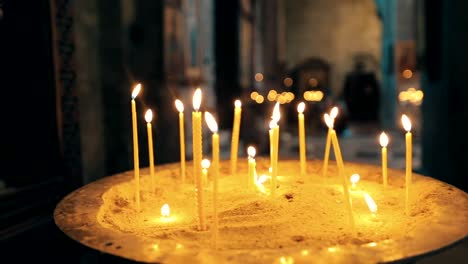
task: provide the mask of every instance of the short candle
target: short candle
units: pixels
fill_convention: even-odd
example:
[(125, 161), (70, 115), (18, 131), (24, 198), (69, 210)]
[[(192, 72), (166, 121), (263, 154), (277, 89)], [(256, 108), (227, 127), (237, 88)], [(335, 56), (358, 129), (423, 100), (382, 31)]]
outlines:
[(388, 182), (387, 169), (387, 146), (389, 142), (389, 139), (385, 132), (382, 132), (380, 136), (380, 144), (382, 148), (381, 152), (382, 160), (382, 171), (383, 183), (384, 187), (387, 187)]
[(176, 109), (178, 110), (179, 114), (179, 130), (180, 150), (180, 163), (181, 167), (180, 170), (182, 183), (186, 182), (185, 181), (186, 175), (185, 154), (185, 141), (184, 120), (184, 106), (182, 102), (178, 99), (175, 102)]
[(406, 147), (406, 163), (405, 186), (405, 214), (408, 216), (410, 212), (409, 204), (410, 200), (410, 190), (412, 174), (412, 135), (410, 131), (411, 131), (411, 122), (409, 118), (405, 115), (403, 114), (401, 118), (402, 124), (406, 133), (405, 137)]
[(145, 119), (147, 123), (147, 131), (148, 143), (149, 163), (150, 172), (151, 186), (151, 192), (155, 192), (155, 181), (154, 176), (155, 178), (154, 171), (154, 159), (153, 144), (152, 127), (151, 123), (153, 118), (153, 115), (151, 109), (147, 109), (145, 116)]
[(300, 173), (301, 177), (304, 177), (306, 173), (306, 148), (305, 133), (304, 118), (305, 102), (300, 102), (297, 107), (298, 115), (298, 121), (299, 141), (299, 147), (300, 167)]

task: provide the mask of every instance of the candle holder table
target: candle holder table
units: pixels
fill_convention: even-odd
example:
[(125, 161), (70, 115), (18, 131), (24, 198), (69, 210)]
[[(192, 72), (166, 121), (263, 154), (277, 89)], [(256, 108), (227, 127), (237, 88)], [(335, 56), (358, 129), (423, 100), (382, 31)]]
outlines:
[[(300, 167), (297, 160), (279, 160), (277, 197), (271, 197), (266, 193), (243, 190), (244, 183), (242, 173), (248, 173), (248, 163), (239, 160), (238, 175), (230, 176), (230, 161), (220, 161), (220, 168), (218, 204), (219, 222), (218, 249), (213, 249), (211, 242), (211, 195), (206, 195), (208, 231), (198, 231), (196, 210), (196, 197), (192, 176), (187, 169), (187, 181), (181, 184), (179, 163), (158, 166), (157, 171), (158, 184), (156, 192), (149, 192), (150, 173), (147, 168), (141, 170), (141, 213), (134, 212), (133, 172), (124, 172), (95, 181), (74, 191), (61, 200), (54, 212), (55, 223), (69, 237), (90, 248), (126, 259), (150, 263), (338, 263), (366, 263), (409, 262), (449, 248), (467, 238), (468, 197), (466, 193), (446, 183), (418, 174), (413, 174), (411, 214), (405, 217), (405, 171), (388, 169), (388, 185), (385, 189), (382, 184), (381, 167), (366, 164), (346, 163), (346, 175), (360, 173), (361, 181), (350, 190), (357, 234), (353, 235), (349, 228), (342, 187), (335, 162), (330, 162), (326, 178), (322, 176), (322, 160), (308, 161), (306, 177), (299, 177)], [(269, 158), (256, 158), (257, 174), (268, 173)], [(377, 212), (370, 212), (362, 195), (372, 196), (379, 207)], [(167, 202), (171, 207), (171, 216), (160, 216), (159, 208)], [(210, 192), (212, 187), (206, 187), (203, 191)]]

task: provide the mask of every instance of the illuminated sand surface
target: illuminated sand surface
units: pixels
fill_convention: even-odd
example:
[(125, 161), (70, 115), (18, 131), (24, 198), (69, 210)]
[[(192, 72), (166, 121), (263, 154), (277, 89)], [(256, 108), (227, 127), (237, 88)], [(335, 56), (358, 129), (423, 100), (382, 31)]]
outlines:
[[(179, 164), (172, 164), (156, 166), (157, 187), (154, 193), (150, 192), (150, 181), (147, 169), (142, 169), (141, 213), (135, 213), (133, 171), (125, 172), (101, 179), (72, 192), (59, 203), (54, 213), (56, 225), (67, 235), (85, 245), (103, 252), (133, 260), (157, 263), (379, 263), (420, 257), (465, 239), (467, 234), (468, 206), (468, 195), (454, 186), (413, 173), (411, 216), (404, 216), (404, 171), (389, 169), (389, 185), (386, 190), (381, 183), (381, 171), (379, 166), (350, 163), (345, 163), (347, 177), (359, 172), (361, 179), (351, 193), (356, 230), (356, 236), (351, 230), (343, 196), (343, 188), (334, 162), (330, 163), (328, 177), (324, 178), (321, 171), (322, 161), (308, 161), (307, 177), (298, 178), (299, 161), (280, 161), (277, 196), (273, 198), (260, 191), (247, 190), (242, 184), (241, 178), (247, 173), (247, 160), (239, 159), (238, 176), (228, 175), (229, 161), (222, 161), (219, 185), (219, 238), (217, 251), (213, 248), (211, 239), (212, 203), (211, 180), (205, 190), (208, 231), (197, 231), (197, 223), (195, 191), (193, 183), (179, 184)], [(257, 171), (259, 175), (268, 173), (269, 159), (257, 159)], [(372, 215), (364, 198), (364, 193), (368, 193), (378, 205), (378, 211)], [(167, 203), (171, 212), (169, 217), (161, 217), (161, 207)], [(191, 178), (192, 165), (188, 162), (187, 169), (189, 182)], [(270, 186), (268, 180), (264, 185), (267, 191)]]

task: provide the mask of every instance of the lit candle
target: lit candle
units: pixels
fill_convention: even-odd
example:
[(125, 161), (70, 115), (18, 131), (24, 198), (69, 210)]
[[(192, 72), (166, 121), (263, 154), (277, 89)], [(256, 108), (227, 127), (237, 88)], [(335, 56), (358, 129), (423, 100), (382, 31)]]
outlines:
[(345, 175), (343, 159), (342, 158), (341, 151), (339, 145), (337, 136), (335, 131), (333, 128), (333, 119), (327, 114), (324, 115), (325, 122), (330, 129), (331, 127), (331, 131), (330, 135), (338, 167), (338, 171), (342, 180), (343, 189), (345, 201), (353, 234), (355, 234), (355, 229), (354, 218), (352, 210), (352, 206), (350, 197), (348, 184), (348, 180)]
[(203, 206), (203, 189), (202, 191), (203, 184), (201, 172), (202, 148), (202, 132), (201, 119), (202, 119), (201, 112), (199, 110), (201, 103), (201, 89), (197, 88), (194, 94), (193, 99), (193, 106), (194, 110), (192, 113), (192, 130), (193, 164), (193, 173), (197, 191), (197, 201), (199, 213), (199, 230), (205, 230), (205, 226), (204, 217), (202, 210)]
[(256, 163), (255, 158), (256, 150), (253, 146), (249, 146), (247, 150), (248, 158), (248, 169), (247, 186), (250, 190), (254, 190), (256, 179), (256, 175), (255, 171)]
[[(205, 219), (206, 219), (205, 213), (204, 202), (204, 197), (203, 199), (204, 193), (203, 189), (200, 185), (200, 188), (197, 187), (198, 197), (198, 210), (200, 226), (199, 230), (203, 230), (202, 231), (206, 230), (206, 223)], [(202, 171), (201, 170), (202, 177), (203, 179), (207, 179), (208, 175), (208, 169), (211, 165), (209, 160), (207, 159), (203, 159), (200, 165), (201, 165)]]
[(305, 102), (300, 102), (297, 107), (298, 115), (298, 120), (299, 140), (299, 146), (300, 166), (300, 173), (301, 177), (305, 176), (306, 172), (306, 148), (305, 137), (304, 118), (304, 114), (303, 114), (305, 107)]
[[(331, 130), (329, 127), (326, 140), (325, 152), (324, 156), (323, 169), (323, 175), (325, 178), (328, 168), (329, 157), (331, 145)], [(333, 107), (331, 110), (329, 115), (332, 121), (332, 123), (334, 123), (334, 119), (337, 117), (338, 113), (338, 109), (337, 107)]]
[(213, 160), (211, 168), (213, 180), (217, 179), (219, 172), (218, 173), (219, 167), (219, 141), (218, 126), (216, 121), (212, 114), (208, 112), (205, 112), (205, 120), (209, 128), (212, 132), (213, 133), (212, 138), (212, 160)]
[(271, 126), (272, 134), (272, 141), (273, 139), (272, 147), (273, 151), (272, 174), (272, 183), (271, 194), (274, 198), (277, 185), (278, 166), (279, 150), (279, 127), (278, 123), (280, 119), (280, 117), (279, 102), (277, 102), (274, 107), (273, 111), (272, 118), (273, 123), (270, 124), (274, 126), (272, 128)]
[(412, 135), (410, 131), (411, 131), (411, 122), (409, 118), (405, 115), (403, 114), (401, 118), (402, 123), (405, 131), (406, 131), (405, 142), (406, 140), (406, 166), (405, 189), (405, 214), (409, 216), (410, 210), (409, 206), (410, 194), (410, 187), (412, 179)]
[(351, 188), (354, 189), (356, 188), (356, 184), (358, 183), (360, 179), (360, 175), (358, 174), (353, 174), (352, 176), (351, 174), (350, 180), (351, 184)]
[(381, 152), (382, 160), (382, 171), (383, 181), (384, 187), (387, 187), (388, 182), (387, 169), (387, 146), (389, 142), (389, 139), (387, 135), (383, 132), (382, 132), (380, 136), (380, 144), (382, 148)]
[(184, 117), (184, 106), (183, 104), (180, 100), (176, 99), (175, 102), (176, 109), (178, 110), (179, 114), (179, 128), (180, 148), (180, 170), (182, 182), (183, 184), (185, 181), (186, 174), (185, 155), (185, 146)]
[(368, 193), (364, 193), (364, 197), (367, 205), (373, 216), (375, 216), (375, 212), (376, 213), (378, 208), (377, 205), (370, 195)]
[(237, 171), (237, 162), (238, 150), (239, 138), (239, 134), (241, 119), (241, 102), (240, 100), (236, 100), (234, 104), (235, 104), (234, 115), (234, 120), (232, 133), (231, 148), (231, 175), (235, 175)]
[(213, 181), (213, 228), (212, 232), (213, 246), (217, 249), (218, 231), (218, 214), (217, 210), (218, 206), (218, 188), (219, 166), (219, 141), (218, 126), (216, 121), (214, 117), (209, 112), (205, 112), (205, 120), (209, 128), (213, 132), (212, 139), (212, 160), (213, 160), (211, 168), (211, 173)]
[(148, 142), (149, 162), (150, 173), (151, 185), (151, 191), (154, 192), (155, 190), (154, 168), (154, 158), (153, 147), (152, 126), (151, 124), (153, 116), (151, 109), (147, 109), (145, 116), (145, 119), (147, 123), (147, 132)]
[(140, 209), (140, 188), (139, 165), (139, 152), (138, 143), (137, 120), (136, 107), (135, 98), (139, 93), (141, 89), (141, 84), (137, 84), (133, 90), (131, 97), (132, 124), (133, 134), (133, 143), (134, 165), (134, 169), (135, 191), (135, 197), (136, 209), (139, 213)]

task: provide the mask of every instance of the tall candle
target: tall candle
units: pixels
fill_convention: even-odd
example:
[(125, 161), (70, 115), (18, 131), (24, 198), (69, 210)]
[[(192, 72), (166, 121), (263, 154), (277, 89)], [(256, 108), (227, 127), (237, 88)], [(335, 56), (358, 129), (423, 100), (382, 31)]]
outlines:
[(141, 89), (141, 84), (137, 84), (133, 90), (131, 98), (132, 123), (133, 137), (133, 143), (134, 165), (134, 169), (135, 191), (135, 201), (136, 209), (139, 213), (140, 209), (140, 187), (139, 164), (139, 152), (138, 143), (137, 120), (136, 107), (135, 98), (139, 93)]
[(412, 179), (412, 135), (410, 131), (411, 131), (411, 122), (409, 118), (405, 115), (403, 114), (401, 118), (402, 123), (404, 128), (406, 132), (405, 138), (406, 146), (406, 164), (405, 187), (405, 213), (408, 217), (410, 213), (410, 190)]
[(344, 169), (344, 165), (339, 145), (337, 136), (335, 131), (333, 128), (333, 119), (327, 114), (325, 114), (325, 121), (328, 127), (332, 129), (330, 135), (335, 155), (338, 168), (339, 175), (342, 180), (343, 190), (344, 194), (345, 202), (347, 208), (350, 224), (353, 234), (355, 234), (355, 226), (354, 219), (349, 191), (349, 187), (348, 180), (345, 173)]
[(304, 114), (303, 114), (305, 107), (305, 102), (300, 102), (297, 107), (298, 115), (298, 121), (299, 141), (299, 146), (300, 166), (300, 173), (301, 177), (305, 176), (306, 172), (306, 150), (305, 135), (304, 118)]
[(280, 119), (280, 116), (279, 103), (277, 102), (274, 107), (272, 117), (273, 123), (273, 127), (271, 127), (272, 131), (273, 147), (272, 146), (273, 151), (272, 174), (272, 185), (271, 194), (274, 198), (276, 190), (277, 186), (278, 165), (279, 151), (279, 127), (278, 123)]
[(192, 134), (193, 156), (193, 173), (196, 185), (197, 193), (197, 201), (199, 216), (199, 230), (205, 230), (206, 227), (204, 219), (203, 208), (203, 184), (201, 171), (202, 149), (202, 128), (201, 124), (202, 120), (201, 112), (199, 110), (201, 103), (201, 89), (197, 88), (194, 94), (193, 99), (193, 106), (194, 110), (192, 113)]
[(381, 150), (382, 162), (382, 171), (383, 183), (384, 187), (387, 187), (388, 183), (387, 164), (387, 146), (389, 142), (389, 139), (385, 132), (382, 132), (380, 136), (380, 144), (382, 148)]
[(155, 191), (154, 166), (154, 161), (153, 144), (152, 127), (151, 123), (153, 118), (153, 115), (151, 109), (147, 109), (145, 116), (145, 119), (147, 123), (147, 131), (148, 143), (149, 163), (150, 172), (151, 186), (150, 185), (152, 193), (153, 192)]
[[(323, 167), (322, 172), (324, 177), (326, 176), (328, 169), (329, 156), (330, 152), (331, 144), (331, 130), (329, 127), (326, 140), (325, 152), (324, 157)], [(331, 109), (329, 116), (331, 119), (332, 123), (334, 123), (334, 119), (337, 117), (338, 113), (338, 109), (336, 106)]]
[[(198, 209), (199, 219), (201, 219), (200, 224), (200, 228), (201, 229), (198, 229), (203, 231), (207, 229), (206, 224), (206, 218), (204, 205), (203, 200), (204, 202), (204, 191), (203, 187), (198, 189), (199, 197), (198, 201), (199, 201), (198, 205)], [(210, 166), (210, 161), (207, 159), (203, 159), (200, 165), (201, 165), (202, 170), (201, 171), (202, 178), (203, 178), (207, 179), (208, 175), (208, 169)], [(199, 202), (202, 201), (202, 203)]]
[(180, 170), (182, 183), (186, 182), (185, 181), (186, 175), (185, 152), (185, 147), (184, 116), (184, 106), (182, 102), (178, 99), (176, 100), (175, 101), (175, 105), (179, 113), (179, 128), (180, 148)]
[(209, 128), (213, 132), (212, 139), (212, 159), (211, 174), (213, 181), (213, 222), (212, 239), (212, 243), (215, 248), (217, 248), (218, 232), (219, 234), (218, 227), (218, 214), (217, 210), (218, 206), (218, 188), (219, 166), (219, 140), (218, 127), (217, 123), (215, 119), (209, 112), (205, 112), (205, 120)]
[(241, 119), (241, 102), (240, 100), (236, 100), (234, 104), (235, 104), (234, 115), (234, 120), (232, 133), (231, 146), (231, 155), (230, 159), (231, 165), (231, 174), (234, 175), (237, 173), (237, 159), (238, 153), (239, 135)]
[(255, 170), (256, 168), (256, 163), (255, 158), (256, 150), (253, 146), (249, 146), (247, 150), (248, 158), (248, 171), (247, 184), (247, 188), (250, 190), (254, 190), (255, 186), (256, 176)]

